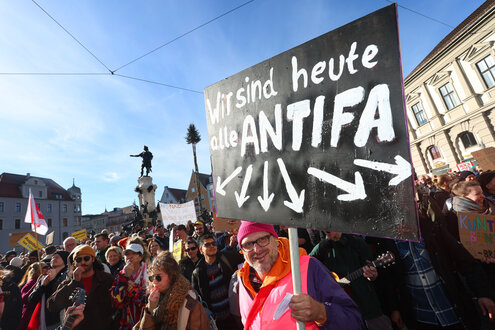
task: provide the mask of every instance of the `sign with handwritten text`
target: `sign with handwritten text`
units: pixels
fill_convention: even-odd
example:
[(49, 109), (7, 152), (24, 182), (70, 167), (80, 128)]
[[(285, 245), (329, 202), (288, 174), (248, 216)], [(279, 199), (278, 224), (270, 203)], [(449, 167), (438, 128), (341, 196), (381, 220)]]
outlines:
[(166, 227), (168, 223), (180, 224), (186, 224), (190, 221), (195, 222), (196, 220), (196, 213), (195, 208), (194, 201), (188, 201), (190, 202), (179, 204), (171, 204), (159, 203), (160, 207), (160, 211), (162, 216), (162, 220)]
[(418, 240), (418, 234), (409, 146), (404, 107), (396, 6), (391, 5), (267, 60), (206, 88), (204, 95), (218, 217), (292, 226)]
[(43, 247), (42, 243), (41, 243), (37, 240), (30, 234), (26, 234), (25, 236), (18, 241), (18, 245), (19, 244), (25, 248), (30, 251), (41, 250)]
[(82, 229), (82, 230), (77, 231), (73, 233), (72, 232), (72, 237), (74, 237), (76, 241), (80, 242), (81, 241), (87, 238), (87, 233), (86, 229)]
[(460, 241), (464, 246), (475, 258), (480, 259), (484, 257), (490, 257), (495, 258), (495, 216), (468, 212), (458, 212), (458, 222)]

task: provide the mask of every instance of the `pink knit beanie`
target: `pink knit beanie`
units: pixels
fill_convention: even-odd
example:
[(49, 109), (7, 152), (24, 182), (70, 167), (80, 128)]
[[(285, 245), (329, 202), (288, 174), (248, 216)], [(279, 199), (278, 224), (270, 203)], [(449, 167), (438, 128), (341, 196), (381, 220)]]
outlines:
[(273, 226), (272, 225), (253, 222), (245, 221), (241, 221), (241, 224), (237, 235), (237, 239), (240, 246), (241, 243), (243, 238), (249, 234), (256, 232), (264, 231), (267, 232), (277, 238), (278, 238), (278, 236)]

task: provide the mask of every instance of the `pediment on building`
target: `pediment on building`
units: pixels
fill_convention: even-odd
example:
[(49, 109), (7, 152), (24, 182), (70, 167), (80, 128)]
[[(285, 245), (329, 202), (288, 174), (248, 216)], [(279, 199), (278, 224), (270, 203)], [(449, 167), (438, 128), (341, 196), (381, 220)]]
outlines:
[(461, 60), (469, 62), (474, 62), (472, 61), (478, 60), (478, 55), (485, 52), (488, 49), (492, 47), (494, 42), (490, 41), (491, 42), (484, 42), (475, 44), (470, 47), (464, 56)]
[(406, 104), (408, 104), (418, 99), (419, 99), (420, 95), (419, 91), (415, 91), (417, 92), (412, 92), (408, 94), (407, 93), (406, 100)]
[(443, 82), (450, 77), (451, 73), (450, 71), (438, 71), (428, 82), (427, 80), (427, 84), (434, 86), (438, 85)]

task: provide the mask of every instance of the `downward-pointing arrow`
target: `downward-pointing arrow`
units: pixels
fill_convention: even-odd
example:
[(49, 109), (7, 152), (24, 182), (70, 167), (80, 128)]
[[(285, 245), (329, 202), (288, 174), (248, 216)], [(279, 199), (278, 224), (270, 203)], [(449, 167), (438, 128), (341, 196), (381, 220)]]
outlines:
[(392, 164), (376, 162), (360, 159), (355, 159), (354, 162), (355, 165), (372, 169), (380, 171), (383, 171), (397, 175), (389, 181), (389, 186), (394, 186), (398, 184), (409, 177), (412, 173), (412, 169), (410, 163), (403, 158), (399, 154), (395, 157), (396, 165)]
[(269, 195), (268, 194), (268, 161), (265, 161), (264, 164), (263, 186), (263, 196), (258, 196), (257, 198), (259, 202), (265, 211), (266, 212), (267, 212), (274, 197), (274, 192)]
[(277, 160), (283, 179), (285, 183), (288, 194), (291, 201), (284, 201), (284, 204), (291, 209), (298, 213), (303, 213), (303, 209), (305, 193), (304, 188), (301, 192), (299, 197), (292, 183), (283, 161), (280, 157)]
[(224, 189), (227, 184), (242, 171), (242, 166), (238, 167), (237, 167), (231, 175), (227, 177), (223, 183), (221, 181), (221, 177), (218, 177), (217, 182), (216, 192), (224, 196), (226, 195), (226, 193)]
[(353, 174), (355, 174), (355, 184), (348, 182), (326, 172), (313, 167), (309, 167), (307, 172), (321, 180), (336, 186), (338, 188), (343, 190), (347, 192), (347, 194), (342, 194), (337, 196), (337, 199), (344, 201), (351, 201), (359, 199), (363, 199), (367, 197), (364, 187), (364, 185), (361, 174), (357, 171)]
[(251, 197), (246, 195), (247, 190), (252, 173), (253, 165), (249, 165), (246, 171), (245, 177), (243, 183), (240, 195), (236, 190), (235, 193), (235, 197), (239, 208)]

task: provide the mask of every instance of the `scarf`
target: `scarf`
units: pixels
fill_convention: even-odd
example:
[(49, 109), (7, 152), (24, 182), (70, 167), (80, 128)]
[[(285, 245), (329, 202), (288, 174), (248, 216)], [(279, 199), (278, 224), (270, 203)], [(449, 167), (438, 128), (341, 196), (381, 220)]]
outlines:
[(485, 210), (485, 208), (479, 205), (473, 201), (468, 198), (460, 196), (454, 196), (453, 199), (453, 209), (457, 212), (470, 212), (483, 213)]
[(160, 301), (158, 306), (152, 313), (153, 320), (155, 325), (159, 325), (158, 329), (165, 330), (176, 330), (178, 327), (178, 318), (180, 309), (186, 298), (191, 287), (190, 283), (184, 276), (180, 274), (177, 279), (168, 290), (166, 293), (160, 295)]
[(148, 274), (147, 270), (148, 266), (147, 262), (142, 261), (139, 270), (131, 276), (131, 279), (135, 284), (144, 286), (145, 287), (147, 286)]

